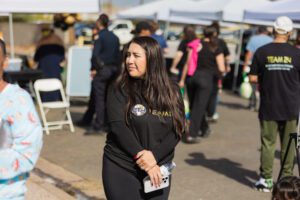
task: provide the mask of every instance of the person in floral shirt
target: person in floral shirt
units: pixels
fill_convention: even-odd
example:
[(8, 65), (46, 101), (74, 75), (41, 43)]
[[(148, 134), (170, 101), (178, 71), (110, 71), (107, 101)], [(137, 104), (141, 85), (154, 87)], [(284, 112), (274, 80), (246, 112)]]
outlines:
[(42, 143), (42, 128), (34, 105), (31, 96), (17, 85), (9, 84), (3, 80), (3, 70), (7, 63), (6, 50), (4, 41), (0, 39), (0, 200), (20, 200), (24, 199), (26, 188), (25, 183), (29, 176), (29, 172), (33, 169), (41, 151)]

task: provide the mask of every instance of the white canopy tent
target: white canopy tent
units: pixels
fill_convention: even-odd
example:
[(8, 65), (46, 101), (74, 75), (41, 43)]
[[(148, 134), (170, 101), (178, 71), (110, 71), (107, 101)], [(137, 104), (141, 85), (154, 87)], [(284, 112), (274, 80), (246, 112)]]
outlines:
[(0, 13), (4, 12), (11, 13), (94, 13), (99, 11), (99, 1), (97, 0), (0, 0)]
[(13, 29), (13, 25), (12, 14), (15, 13), (97, 13), (100, 9), (99, 0), (0, 0), (0, 13), (9, 13), (10, 35), (11, 57), (14, 58), (14, 50)]
[(279, 0), (281, 1), (269, 2), (268, 4), (260, 6), (256, 6), (252, 8), (246, 8), (244, 17), (245, 21), (250, 20), (248, 21), (252, 20), (252, 22), (256, 21), (260, 22), (265, 21), (273, 21), (279, 16), (287, 16), (293, 20), (295, 22), (300, 22), (300, 1), (298, 0)]
[(184, 6), (181, 6), (173, 4), (171, 8), (171, 16), (179, 16), (192, 18), (199, 19), (226, 21), (233, 22), (243, 22), (244, 11), (246, 8), (253, 7), (253, 5), (260, 6), (266, 5), (270, 1), (266, 0), (204, 0), (200, 1), (192, 1), (186, 2)]
[(177, 23), (192, 24), (207, 25), (211, 24), (211, 21), (205, 20), (196, 19), (179, 16), (170, 16), (170, 12), (171, 8), (175, 5), (180, 7), (184, 7), (185, 5), (191, 1), (192, 0), (164, 0), (160, 1), (156, 1), (138, 6), (122, 11), (117, 14), (117, 18), (126, 19), (141, 19), (156, 20)]

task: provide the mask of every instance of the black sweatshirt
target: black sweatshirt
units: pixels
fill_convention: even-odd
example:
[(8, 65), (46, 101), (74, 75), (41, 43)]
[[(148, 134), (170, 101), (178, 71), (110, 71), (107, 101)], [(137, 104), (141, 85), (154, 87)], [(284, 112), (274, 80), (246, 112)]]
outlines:
[(139, 152), (145, 149), (152, 151), (153, 154), (159, 166), (160, 165), (169, 162), (174, 158), (174, 150), (180, 139), (178, 135), (175, 132), (172, 121), (171, 113), (154, 109), (151, 112), (141, 94), (141, 90), (136, 90), (136, 104), (130, 109), (129, 128), (126, 124), (125, 119), (126, 112), (125, 110), (128, 99), (124, 92), (111, 86), (108, 91), (107, 102), (107, 108), (108, 120), (111, 130), (107, 136), (106, 146), (104, 148), (104, 155), (122, 167), (130, 171), (135, 172), (137, 171), (138, 167), (135, 163), (134, 156)]

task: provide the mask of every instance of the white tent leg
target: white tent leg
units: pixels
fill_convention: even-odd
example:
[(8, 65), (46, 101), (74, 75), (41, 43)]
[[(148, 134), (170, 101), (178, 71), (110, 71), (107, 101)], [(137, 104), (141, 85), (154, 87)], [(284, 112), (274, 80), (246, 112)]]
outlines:
[(13, 16), (11, 12), (9, 15), (9, 24), (10, 40), (10, 54), (11, 58), (14, 58), (15, 54), (14, 49), (14, 41), (13, 26)]
[(238, 74), (239, 72), (240, 59), (242, 44), (243, 36), (244, 32), (244, 28), (242, 28), (239, 33), (239, 41), (238, 45), (237, 52), (235, 59), (235, 64), (233, 80), (232, 90), (235, 91), (237, 88), (236, 87)]
[(165, 26), (164, 35), (165, 39), (167, 39), (169, 30), (170, 28), (170, 20), (169, 19), (165, 22)]

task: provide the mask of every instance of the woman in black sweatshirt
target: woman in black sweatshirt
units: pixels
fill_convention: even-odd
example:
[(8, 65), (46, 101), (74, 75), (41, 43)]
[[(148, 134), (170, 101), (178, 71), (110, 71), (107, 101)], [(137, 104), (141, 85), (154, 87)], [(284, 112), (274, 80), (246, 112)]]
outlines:
[(153, 39), (149, 37), (136, 37), (124, 48), (124, 59), (125, 67), (120, 77), (115, 84), (110, 87), (108, 91), (107, 108), (108, 120), (111, 130), (108, 134), (103, 158), (103, 169), (102, 173), (105, 192), (108, 200), (122, 200), (153, 199), (157, 200), (168, 199), (170, 188), (161, 189), (147, 194), (143, 192), (143, 177), (149, 175), (152, 184), (156, 186), (160, 185), (162, 176), (159, 167), (164, 164), (171, 162), (174, 156), (175, 147), (179, 141), (184, 131), (184, 127), (185, 119), (183, 101), (178, 87), (169, 80), (163, 60), (162, 54), (158, 43)]

